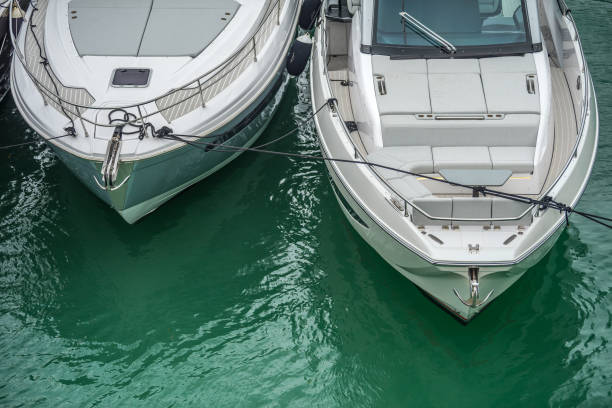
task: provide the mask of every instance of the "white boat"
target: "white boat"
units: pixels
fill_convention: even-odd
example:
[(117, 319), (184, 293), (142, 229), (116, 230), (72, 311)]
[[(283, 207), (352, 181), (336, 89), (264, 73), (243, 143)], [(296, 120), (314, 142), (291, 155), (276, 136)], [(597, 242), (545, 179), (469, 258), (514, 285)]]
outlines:
[[(565, 227), (567, 212), (497, 196), (506, 193), (540, 201), (553, 200), (574, 208), (587, 185), (596, 153), (598, 138), (598, 115), (595, 94), (574, 20), (563, 0), (327, 0), (321, 12), (322, 21), (315, 34), (310, 76), (313, 107), (331, 105), (315, 117), (322, 155), (331, 160), (326, 162), (341, 209), (357, 232), (392, 266), (450, 312), (467, 322), (544, 257)], [(482, 196), (485, 187), (501, 194)], [(336, 159), (361, 161), (367, 164), (340, 162)]]
[[(127, 222), (132, 223), (155, 209), (181, 191), (221, 168), (240, 153), (210, 145), (197, 145), (197, 140), (242, 147), (251, 146), (269, 123), (286, 85), (286, 56), (295, 35), (300, 1), (279, 0), (39, 0), (27, 10), (23, 29), (15, 40), (16, 49), (10, 77), (16, 106), (30, 126), (49, 143), (61, 160), (96, 195), (118, 211)], [(188, 135), (197, 137), (172, 137), (168, 135)]]

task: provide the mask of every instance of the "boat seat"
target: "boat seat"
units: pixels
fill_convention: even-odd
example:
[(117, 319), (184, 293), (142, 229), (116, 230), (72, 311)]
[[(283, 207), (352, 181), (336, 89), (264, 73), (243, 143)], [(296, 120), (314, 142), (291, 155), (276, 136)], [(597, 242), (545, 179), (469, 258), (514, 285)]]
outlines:
[(408, 175), (400, 178), (395, 178), (387, 181), (388, 183), (398, 195), (405, 200), (409, 200), (431, 196), (431, 192), (421, 183), (413, 176)]
[[(509, 169), (517, 173), (533, 172), (533, 162), (540, 124), (540, 105), (539, 88), (533, 56), (529, 54), (524, 56), (466, 59), (393, 60), (388, 57), (376, 55), (372, 57), (375, 91), (380, 117), (383, 148), (406, 146), (431, 146), (434, 150), (433, 159), (436, 172), (436, 161), (443, 162), (450, 168), (465, 168), (468, 161), (472, 161), (475, 168)], [(475, 147), (467, 150), (468, 155), (455, 155), (459, 150), (445, 150), (452, 147), (461, 148)], [(436, 155), (435, 148), (443, 148)], [(447, 156), (444, 152), (454, 153)]]
[(434, 217), (458, 218), (469, 219), (487, 219), (492, 217), (492, 199), (487, 197), (466, 197), (440, 198), (429, 196), (412, 200), (412, 204), (416, 207), (413, 212), (412, 219), (413, 223), (419, 226), (448, 225), (490, 225), (490, 221), (471, 221), (467, 220), (463, 221), (436, 220), (427, 216), (417, 209), (422, 210)]
[[(433, 165), (432, 150), (430, 146), (398, 146), (380, 149), (371, 153), (366, 157), (368, 162), (387, 166), (417, 173), (433, 173)], [(404, 177), (406, 174), (378, 167), (375, 167), (375, 171), (387, 180)]]
[[(412, 221), (416, 226), (465, 225), (478, 225), (487, 226), (492, 224), (501, 226), (506, 225), (529, 226), (533, 220), (532, 212), (529, 212), (517, 220), (497, 221), (472, 221), (468, 219), (501, 218), (513, 218), (518, 217), (528, 209), (530, 205), (501, 198), (477, 197), (457, 197), (451, 198), (426, 196), (412, 199), (413, 208)], [(433, 217), (450, 218), (461, 218), (469, 220), (461, 221), (438, 220), (429, 217), (423, 213), (419, 209)]]
[(501, 0), (478, 0), (479, 9), (481, 17), (496, 15), (501, 12)]
[(446, 220), (437, 220), (429, 217), (419, 210), (420, 209), (433, 217), (448, 218), (452, 218), (452, 198), (423, 197), (425, 198), (418, 198), (412, 201), (413, 205), (412, 222), (418, 226), (450, 225), (450, 221)]
[(460, 147), (436, 147), (432, 148), (434, 165), (434, 172), (438, 173), (440, 169), (493, 169), (488, 147), (482, 146), (462, 146)]
[(441, 116), (437, 119), (423, 115), (413, 115), (381, 115), (381, 122), (382, 137), (384, 146), (421, 146), (425, 145), (438, 146), (536, 146), (540, 116), (536, 114), (509, 114), (496, 117), (486, 118), (486, 115), (479, 115), (481, 119), (452, 119), (447, 116)]
[[(528, 204), (522, 203), (501, 198), (495, 197), (492, 200), (492, 218), (513, 218), (518, 217), (527, 210), (531, 206)], [(512, 225), (527, 226), (531, 224), (533, 220), (533, 216), (531, 212), (528, 212), (518, 220), (500, 221), (494, 221), (493, 225)]]
[[(394, 146), (380, 149), (371, 153), (366, 157), (369, 162), (416, 173), (427, 174), (438, 173), (440, 169), (500, 169), (509, 170), (515, 173), (531, 173), (534, 169), (534, 160), (535, 148), (528, 146), (497, 146), (493, 147), (481, 146), (444, 146), (440, 147), (422, 146)], [(406, 176), (407, 174), (378, 167), (374, 167), (375, 171), (384, 178), (389, 180)]]
[(534, 169), (534, 160), (535, 148), (527, 146), (495, 147), (474, 146), (460, 146), (456, 147), (432, 147), (434, 166), (434, 172), (439, 172), (439, 170), (444, 168), (453, 169), (499, 169), (510, 170), (514, 173), (531, 173)]
[(493, 169), (507, 169), (511, 170), (515, 173), (530, 173), (534, 171), (534, 165), (535, 147), (523, 146), (497, 147), (489, 147), (489, 152)]
[[(492, 218), (492, 202), (491, 198), (485, 197), (456, 197), (452, 198), (453, 204), (452, 218), (456, 218), (473, 219), (482, 218)], [(491, 225), (490, 221), (457, 221), (453, 220), (451, 225)]]

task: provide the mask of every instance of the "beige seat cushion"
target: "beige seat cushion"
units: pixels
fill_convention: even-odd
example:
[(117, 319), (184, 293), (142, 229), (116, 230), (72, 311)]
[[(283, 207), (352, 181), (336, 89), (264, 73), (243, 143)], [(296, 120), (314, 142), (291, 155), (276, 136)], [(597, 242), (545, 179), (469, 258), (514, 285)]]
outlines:
[[(511, 218), (518, 217), (528, 209), (530, 205), (502, 198), (494, 197), (492, 200), (492, 218)], [(493, 221), (493, 225), (514, 225), (527, 226), (531, 224), (533, 219), (532, 213), (528, 212), (518, 220), (500, 221)]]
[(438, 173), (440, 169), (491, 169), (492, 165), (488, 148), (483, 146), (472, 146), (468, 147), (432, 147), (434, 164), (434, 172)]
[[(433, 173), (433, 162), (431, 148), (430, 146), (396, 146), (394, 147), (388, 147), (380, 149), (371, 153), (367, 157), (367, 161), (373, 163), (387, 166), (417, 173)], [(407, 174), (378, 167), (374, 167), (374, 170), (383, 177), (387, 179), (399, 178)]]
[(384, 146), (422, 146), (426, 145), (434, 147), (439, 146), (532, 146), (536, 145), (540, 116), (536, 114), (507, 114), (502, 119), (480, 120), (436, 120), (419, 118), (415, 115), (381, 115), (381, 127)]
[(402, 199), (411, 200), (417, 198), (426, 197), (431, 195), (431, 193), (422, 183), (418, 181), (416, 177), (410, 175), (400, 178), (396, 178), (388, 181), (389, 184)]
[(479, 73), (454, 73), (452, 74), (429, 74), (429, 87), (432, 112), (443, 114), (481, 114), (487, 111), (481, 79)]
[(489, 149), (491, 161), (494, 169), (505, 169), (513, 171), (515, 173), (531, 173), (534, 169), (534, 160), (535, 148), (526, 146), (517, 146), (515, 147), (490, 147)]
[(452, 216), (452, 198), (443, 198), (425, 197), (413, 200), (414, 209), (413, 209), (412, 220), (414, 224), (419, 226), (440, 225), (450, 225), (450, 220), (438, 220), (427, 217), (423, 212), (419, 211), (420, 209), (433, 217), (448, 218)]
[[(491, 218), (492, 212), (492, 199), (485, 197), (480, 197), (476, 198), (470, 197), (456, 197), (451, 200), (453, 200), (452, 218), (476, 219), (480, 218), (483, 219), (487, 219)], [(491, 221), (453, 221), (452, 225), (489, 225)]]

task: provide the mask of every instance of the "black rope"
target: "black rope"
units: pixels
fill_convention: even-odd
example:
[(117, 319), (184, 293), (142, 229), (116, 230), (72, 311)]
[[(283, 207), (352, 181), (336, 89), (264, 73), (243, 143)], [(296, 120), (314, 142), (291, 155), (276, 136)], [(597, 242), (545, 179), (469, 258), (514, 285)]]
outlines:
[[(136, 115), (121, 108), (111, 110), (108, 114), (108, 120), (110, 125), (114, 124), (121, 128), (121, 133), (127, 135), (134, 134), (138, 134), (140, 140), (143, 140), (146, 135), (149, 134), (154, 137), (161, 137), (172, 132), (170, 128), (164, 126), (158, 130), (156, 128), (152, 123), (143, 121), (141, 118), (140, 121)], [(124, 128), (128, 126), (135, 130), (127, 131)], [(121, 116), (117, 117), (117, 113), (121, 114)], [(142, 123), (137, 123), (139, 121)]]
[[(252, 148), (259, 149), (265, 147), (278, 142), (284, 139), (298, 131), (301, 127), (298, 125), (293, 129), (287, 132), (281, 136), (270, 141), (259, 145)], [(300, 121), (300, 125), (310, 122), (318, 113), (329, 104), (326, 102), (307, 118)]]
[[(610, 218), (575, 210), (571, 206), (555, 201), (549, 196), (537, 199), (521, 195), (508, 193), (490, 189), (484, 186), (471, 186), (410, 171), (370, 162), (365, 160), (344, 159), (327, 157), (262, 149), (262, 148), (285, 138), (298, 130), (299, 126), (280, 137), (269, 142), (255, 147), (246, 147), (234, 146), (223, 143), (214, 143), (206, 141), (193, 141), (185, 138), (202, 140), (207, 137), (174, 133), (170, 132), (156, 136), (164, 139), (178, 141), (199, 149), (206, 150), (214, 149), (220, 152), (252, 152), (294, 158), (343, 163), (360, 164), (393, 171), (446, 184), (456, 187), (468, 189), (483, 195), (488, 195), (526, 204), (538, 206), (538, 210), (552, 209), (564, 213), (566, 222), (569, 226), (569, 215), (574, 213), (608, 228), (612, 229), (612, 225), (603, 221), (612, 222)], [(332, 106), (334, 100), (330, 99), (313, 114), (301, 123), (311, 120), (326, 106)]]
[[(5, 150), (13, 148), (18, 147), (35, 144), (39, 142), (39, 140), (35, 140), (33, 141), (20, 143), (11, 145), (1, 146), (0, 145), (0, 150)], [(72, 136), (74, 135), (67, 133), (69, 134), (66, 134), (49, 138), (43, 140), (47, 141), (49, 140), (53, 140), (61, 138), (68, 136)]]
[(580, 215), (603, 226), (612, 229), (612, 224), (608, 224), (600, 220), (612, 221), (608, 218), (575, 210), (571, 207), (553, 200), (547, 196), (542, 199), (534, 199), (529, 197), (492, 190), (488, 188), (480, 186), (477, 187), (465, 185), (458, 183), (388, 166), (361, 160), (357, 160), (333, 158), (303, 154), (285, 152), (262, 149), (255, 147), (243, 147), (207, 142), (193, 142), (184, 138), (192, 135), (182, 135), (172, 133), (161, 137), (170, 140), (180, 141), (196, 148), (202, 149), (220, 147), (230, 149), (224, 151), (230, 151), (253, 152), (295, 158), (334, 162), (357, 164), (361, 164), (388, 170), (395, 171), (409, 175), (443, 183), (453, 186), (477, 191), (485, 195), (489, 195), (527, 204), (539, 206), (539, 210), (552, 209), (557, 210), (565, 214), (566, 221), (569, 225), (569, 214), (574, 213)]
[[(328, 105), (328, 102), (326, 102), (307, 118), (299, 121), (299, 125), (279, 137), (265, 143), (252, 147), (252, 149), (260, 149), (278, 142), (292, 135), (301, 129), (301, 125), (307, 123), (313, 119), (318, 113)], [(199, 140), (216, 138), (218, 136), (216, 135), (194, 136), (180, 135), (178, 136), (188, 137)], [(220, 152), (230, 152), (234, 150), (215, 149), (215, 151)], [(228, 146), (227, 144), (222, 146)]]

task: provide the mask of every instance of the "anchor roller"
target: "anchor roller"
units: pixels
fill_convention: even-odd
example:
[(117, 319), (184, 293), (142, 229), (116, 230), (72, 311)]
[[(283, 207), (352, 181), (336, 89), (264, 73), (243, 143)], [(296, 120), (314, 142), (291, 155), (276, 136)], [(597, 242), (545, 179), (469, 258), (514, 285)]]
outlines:
[(493, 293), (494, 289), (489, 292), (482, 301), (480, 301), (479, 284), (479, 268), (475, 267), (468, 268), (468, 274), (470, 282), (470, 298), (464, 300), (458, 293), (457, 289), (453, 288), (453, 291), (457, 298), (466, 306), (473, 308), (477, 308), (485, 304), (489, 299)]
[(122, 137), (122, 126), (116, 126), (113, 135), (109, 141), (107, 147), (105, 159), (103, 162), (101, 170), (102, 178), (103, 182), (101, 184), (94, 175), (94, 180), (101, 189), (111, 191), (117, 190), (129, 179), (129, 175), (121, 182), (117, 186), (116, 184), (119, 168), (119, 158), (121, 149)]

